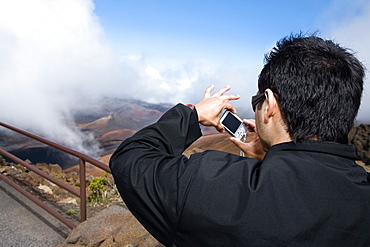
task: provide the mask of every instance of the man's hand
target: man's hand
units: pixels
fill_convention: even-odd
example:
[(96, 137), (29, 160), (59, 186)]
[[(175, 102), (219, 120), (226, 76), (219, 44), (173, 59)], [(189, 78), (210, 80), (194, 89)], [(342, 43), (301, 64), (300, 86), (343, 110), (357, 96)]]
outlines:
[(203, 100), (197, 104), (195, 106), (198, 115), (198, 119), (199, 123), (205, 126), (214, 126), (219, 132), (223, 132), (224, 128), (221, 124), (219, 117), (223, 109), (227, 109), (236, 114), (236, 109), (227, 101), (234, 100), (240, 99), (240, 95), (224, 95), (224, 93), (230, 90), (230, 86), (225, 87), (220, 90), (211, 97), (211, 93), (215, 86), (212, 85), (206, 89)]
[(255, 132), (255, 136), (254, 139), (249, 142), (245, 143), (234, 137), (231, 137), (230, 140), (239, 148), (244, 152), (246, 157), (253, 158), (260, 160), (264, 160), (263, 159), (266, 153), (263, 149), (261, 142), (258, 135), (257, 130), (254, 119), (250, 119), (248, 120), (244, 119), (242, 122), (248, 126), (248, 130), (247, 134), (248, 136), (248, 133)]

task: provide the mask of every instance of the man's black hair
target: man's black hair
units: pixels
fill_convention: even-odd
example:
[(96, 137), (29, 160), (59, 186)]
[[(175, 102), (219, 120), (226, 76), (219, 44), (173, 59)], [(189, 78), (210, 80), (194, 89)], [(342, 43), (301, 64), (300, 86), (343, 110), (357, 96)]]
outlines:
[(265, 89), (270, 88), (275, 94), (289, 133), (292, 139), (297, 142), (306, 139), (314, 138), (325, 141), (345, 142), (348, 133), (353, 124), (360, 105), (363, 88), (363, 82), (365, 74), (365, 69), (361, 62), (348, 50), (329, 40), (325, 40), (314, 35), (304, 37), (300, 34), (286, 37), (279, 41), (270, 53), (265, 56), (265, 65), (260, 74), (258, 82), (259, 93), (264, 93)]

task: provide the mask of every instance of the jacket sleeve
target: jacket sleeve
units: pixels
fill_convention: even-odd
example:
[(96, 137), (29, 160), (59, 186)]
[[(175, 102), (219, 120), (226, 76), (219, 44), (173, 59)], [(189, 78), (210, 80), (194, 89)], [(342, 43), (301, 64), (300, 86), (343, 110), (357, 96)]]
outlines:
[(132, 137), (124, 141), (113, 154), (110, 161), (110, 167), (118, 189), (124, 201), (132, 213), (149, 232), (162, 243), (168, 245), (172, 243), (180, 213), (183, 199), (194, 172), (185, 169), (189, 160), (181, 154), (191, 143), (201, 136), (201, 131), (198, 122), (197, 112), (181, 104), (178, 104), (167, 112), (154, 124), (140, 130)]

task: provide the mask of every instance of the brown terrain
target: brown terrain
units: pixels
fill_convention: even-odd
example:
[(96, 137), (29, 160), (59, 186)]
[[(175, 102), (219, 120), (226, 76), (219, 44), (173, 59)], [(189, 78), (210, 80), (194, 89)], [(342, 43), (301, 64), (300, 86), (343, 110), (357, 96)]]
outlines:
[[(164, 112), (171, 107), (170, 105), (150, 104), (142, 102), (122, 100), (110, 100), (106, 99), (102, 107), (92, 107), (94, 111), (78, 112), (75, 117), (77, 126), (83, 131), (93, 133), (103, 150), (98, 159), (107, 165), (111, 155), (121, 142), (143, 127), (157, 121)], [(109, 212), (105, 210), (103, 216), (121, 220), (117, 223), (107, 222), (114, 225), (115, 236), (107, 232), (97, 240), (99, 243), (92, 243), (92, 238), (98, 237), (88, 232), (98, 232), (101, 224), (107, 224), (103, 218), (101, 222), (96, 222), (90, 219), (72, 231), (68, 240), (60, 246), (100, 246), (104, 242), (109, 246), (161, 246), (135, 220), (125, 207), (115, 189), (112, 177), (108, 176), (108, 182), (104, 188), (110, 199), (99, 203), (91, 203), (88, 207), (88, 218), (99, 217), (100, 211), (114, 205), (118, 205), (122, 208), (115, 207), (113, 211)], [(63, 156), (52, 152), (45, 146), (27, 138), (17, 135), (11, 135), (0, 132), (0, 146), (10, 152), (22, 155), (29, 155), (29, 157), (19, 157), (23, 159), (28, 159), (39, 168), (75, 187), (79, 188), (78, 169), (77, 162), (72, 160), (68, 165), (51, 165), (59, 162), (54, 160)], [(9, 176), (18, 183), (30, 190), (40, 198), (47, 201), (62, 213), (78, 208), (78, 200), (66, 192), (52, 185), (32, 172), (28, 171), (19, 165), (0, 159), (0, 172)], [(203, 136), (191, 145), (183, 154), (188, 155), (206, 150), (216, 150), (239, 154), (239, 150), (229, 141), (230, 135), (217, 133), (213, 128), (202, 127)], [(349, 143), (354, 145), (360, 158), (358, 164), (362, 165), (366, 170), (370, 171), (370, 125), (361, 125), (353, 127), (349, 135)], [(93, 177), (102, 177), (105, 172), (87, 163), (87, 182), (90, 183)], [(70, 215), (70, 220), (78, 221), (78, 215)], [(35, 161), (31, 158), (39, 158), (44, 157), (45, 161)], [(123, 231), (127, 232), (124, 236), (117, 233)], [(117, 245), (117, 239), (121, 239), (121, 245)], [(122, 231), (122, 223), (126, 229)], [(137, 243), (132, 245), (127, 244)]]

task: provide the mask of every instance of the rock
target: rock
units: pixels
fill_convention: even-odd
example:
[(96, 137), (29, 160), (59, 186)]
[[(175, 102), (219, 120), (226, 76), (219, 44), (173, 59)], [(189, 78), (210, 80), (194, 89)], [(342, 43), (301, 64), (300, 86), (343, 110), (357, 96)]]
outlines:
[(55, 164), (38, 163), (35, 166), (51, 175), (55, 174), (59, 174), (62, 173), (62, 169), (59, 165)]
[(99, 247), (113, 247), (118, 246), (116, 242), (114, 240), (113, 236), (111, 236), (105, 240)]
[(26, 159), (25, 162), (29, 164), (33, 164), (32, 163), (29, 159)]
[(76, 198), (68, 197), (69, 198), (62, 199), (57, 202), (60, 203), (66, 203), (71, 204), (78, 205), (77, 200)]
[(54, 176), (54, 175), (61, 174), (62, 172), (62, 168), (57, 164), (49, 164), (48, 169), (50, 170), (50, 174)]
[(7, 169), (8, 168), (2, 167), (0, 167), (0, 173), (3, 174), (3, 173), (6, 174), (7, 172), (6, 173)]
[(15, 168), (17, 167), (12, 166), (11, 167), (3, 170), (2, 173), (5, 173), (6, 175), (15, 176), (20, 174), (21, 172), (17, 169)]
[(37, 188), (41, 190), (45, 193), (52, 195), (53, 193), (53, 192), (50, 187), (49, 187), (45, 185), (39, 185)]
[(158, 247), (163, 246), (150, 235), (134, 217), (129, 210), (122, 205), (113, 205), (103, 210), (95, 216), (78, 225), (75, 229), (72, 230), (70, 234), (63, 243), (58, 245), (57, 247), (95, 246), (138, 246)]
[(28, 172), (30, 173), (23, 174), (22, 172), (22, 177), (21, 175), (20, 179), (25, 180), (31, 181), (35, 183), (36, 184), (41, 184), (43, 182), (44, 178), (32, 171)]
[(351, 144), (355, 146), (357, 155), (358, 155), (360, 159), (364, 162), (366, 166), (370, 166), (370, 125), (361, 124), (358, 126), (354, 126), (351, 130), (348, 136), (349, 142), (349, 144)]

